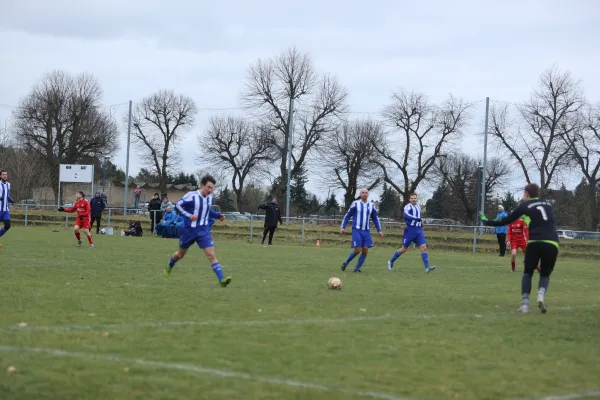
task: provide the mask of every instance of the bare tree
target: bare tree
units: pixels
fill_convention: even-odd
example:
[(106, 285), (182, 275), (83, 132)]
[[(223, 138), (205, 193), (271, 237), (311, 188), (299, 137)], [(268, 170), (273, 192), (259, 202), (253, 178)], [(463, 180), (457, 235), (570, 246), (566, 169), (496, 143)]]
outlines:
[[(314, 70), (313, 65), (308, 55), (300, 53), (297, 49), (291, 48), (277, 57), (265, 61), (259, 60), (249, 68), (249, 75), (242, 98), (247, 107), (257, 112), (262, 123), (271, 128), (273, 145), (280, 155), (278, 183), (274, 195), (281, 199), (285, 191), (287, 180), (288, 141), (292, 140), (292, 159), (291, 174), (295, 175), (304, 164), (310, 151), (320, 142), (325, 135), (333, 131), (339, 122), (339, 117), (346, 109), (347, 90), (331, 75), (318, 75)], [(292, 119), (291, 108), (292, 100), (295, 111)], [(293, 124), (293, 138), (290, 134), (290, 128)]]
[[(373, 148), (381, 157), (382, 161), (376, 161), (383, 173), (383, 179), (403, 197), (403, 204), (408, 203), (410, 194), (415, 191), (439, 158), (446, 156), (446, 151), (451, 149), (454, 141), (459, 138), (468, 118), (467, 110), (469, 106), (462, 101), (451, 96), (440, 106), (430, 104), (426, 96), (421, 93), (401, 91), (392, 94), (393, 102), (384, 109), (383, 115), (388, 124), (396, 130), (380, 142), (372, 141)], [(395, 170), (400, 173), (400, 181), (394, 180)]]
[(274, 148), (271, 144), (271, 135), (267, 128), (251, 123), (245, 118), (228, 116), (230, 117), (210, 117), (208, 128), (204, 136), (199, 139), (200, 148), (203, 150), (200, 156), (203, 162), (207, 162), (232, 174), (231, 179), (232, 188), (236, 197), (237, 209), (242, 210), (244, 187), (245, 183), (250, 174), (257, 172), (256, 168), (261, 164), (267, 161), (273, 161), (277, 156)]
[[(477, 218), (478, 190), (478, 184), (479, 180), (478, 176), (482, 163), (475, 158), (463, 153), (452, 154), (438, 159), (432, 171), (432, 175), (436, 176), (442, 185), (443, 185), (451, 192), (449, 197), (459, 200), (456, 205), (459, 207), (458, 214), (452, 217), (465, 221), (475, 222)], [(487, 162), (485, 185), (486, 193), (491, 195), (493, 191), (499, 189), (504, 185), (506, 180), (510, 175), (510, 168), (506, 162), (498, 158), (492, 158)]]
[(119, 132), (115, 121), (100, 106), (102, 91), (96, 79), (90, 75), (83, 74), (72, 76), (62, 71), (56, 70), (44, 76), (41, 80), (20, 103), (13, 113), (15, 134), (21, 144), (41, 157), (49, 171), (51, 183), (57, 197), (59, 167), (60, 163), (75, 164), (82, 160), (112, 155), (117, 148)]
[(490, 114), (491, 118), (491, 134), (494, 139), (520, 167), (528, 184), (537, 178), (544, 195), (557, 175), (567, 167), (569, 159), (568, 155), (570, 151), (566, 138), (577, 126), (577, 115), (583, 104), (583, 96), (578, 83), (574, 81), (568, 72), (562, 72), (555, 68), (551, 68), (540, 76), (539, 85), (528, 101), (517, 106), (519, 118), (515, 121), (510, 120), (508, 105), (496, 106), (492, 107)]
[(347, 209), (355, 198), (360, 187), (366, 187), (369, 191), (377, 187), (381, 180), (379, 167), (374, 161), (378, 156), (372, 143), (380, 143), (385, 135), (381, 124), (371, 119), (358, 119), (351, 121), (346, 121), (336, 129), (327, 139), (319, 150), (320, 156), (318, 162), (326, 184), (331, 187), (344, 189), (344, 202)]
[(600, 188), (600, 103), (594, 106), (588, 105), (581, 110), (579, 127), (564, 135), (566, 143), (570, 150), (569, 159), (575, 162), (580, 169), (588, 184), (588, 191), (587, 195), (588, 205), (590, 212), (588, 229), (596, 230), (600, 223), (600, 208), (597, 201), (598, 191)]
[(176, 94), (171, 90), (161, 90), (143, 99), (140, 103), (136, 104), (132, 113), (132, 131), (133, 139), (143, 153), (142, 159), (148, 168), (158, 176), (160, 189), (164, 191), (166, 187), (168, 174), (171, 170), (177, 166), (179, 160), (176, 154), (182, 133), (193, 127), (198, 110), (194, 101), (191, 97)]
[(20, 147), (6, 136), (0, 139), (0, 169), (4, 169), (8, 171), (11, 182), (11, 194), (13, 199), (17, 202), (32, 199), (34, 189), (40, 188), (50, 184), (49, 171), (45, 164), (44, 160), (36, 153), (31, 150)]

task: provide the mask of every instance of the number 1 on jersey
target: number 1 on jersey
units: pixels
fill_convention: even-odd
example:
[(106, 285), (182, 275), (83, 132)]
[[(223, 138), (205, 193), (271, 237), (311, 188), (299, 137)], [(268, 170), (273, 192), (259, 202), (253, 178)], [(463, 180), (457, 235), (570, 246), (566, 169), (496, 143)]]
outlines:
[(541, 212), (543, 220), (546, 221), (548, 220), (547, 214), (545, 210), (542, 206), (537, 206), (536, 208)]

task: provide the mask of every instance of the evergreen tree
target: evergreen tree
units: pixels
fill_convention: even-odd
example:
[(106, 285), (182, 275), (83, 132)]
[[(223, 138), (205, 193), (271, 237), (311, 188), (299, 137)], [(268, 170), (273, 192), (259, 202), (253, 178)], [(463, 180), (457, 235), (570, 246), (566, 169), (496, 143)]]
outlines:
[(393, 189), (388, 186), (384, 182), (383, 190), (382, 194), (380, 198), (380, 209), (379, 214), (383, 217), (393, 218), (398, 219), (403, 215), (402, 210), (402, 201), (398, 193)]
[(444, 212), (445, 210), (444, 203), (447, 192), (447, 188), (444, 184), (440, 184), (436, 189), (433, 194), (431, 199), (427, 200), (426, 205), (426, 215), (431, 218), (441, 219), (446, 217)]
[(298, 172), (298, 173), (292, 176), (292, 180), (290, 186), (290, 202), (295, 206), (298, 216), (302, 214), (307, 210), (309, 206), (309, 202), (308, 193), (305, 186), (308, 181), (306, 174), (306, 169), (303, 167), (301, 167)]
[(518, 203), (514, 196), (512, 192), (508, 191), (507, 191), (505, 195), (501, 200), (501, 203), (506, 211), (509, 212), (510, 210), (514, 210), (517, 207)]
[(331, 214), (336, 215), (340, 212), (340, 206), (335, 196), (335, 194), (331, 193), (325, 204), (325, 211), (327, 214)]
[(232, 197), (232, 192), (228, 189), (227, 185), (220, 193), (216, 202), (220, 207), (221, 211), (222, 212), (229, 212), (236, 211)]

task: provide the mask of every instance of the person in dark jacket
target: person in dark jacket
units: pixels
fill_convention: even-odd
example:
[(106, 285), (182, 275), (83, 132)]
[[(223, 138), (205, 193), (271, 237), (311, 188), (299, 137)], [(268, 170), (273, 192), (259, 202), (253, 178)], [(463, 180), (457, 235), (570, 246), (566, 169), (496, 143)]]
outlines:
[(277, 199), (273, 199), (272, 201), (261, 205), (257, 208), (265, 210), (265, 219), (263, 235), (261, 243), (263, 245), (268, 232), (269, 235), (268, 245), (272, 245), (272, 241), (274, 233), (276, 229), (278, 220), (282, 225), (281, 212)]
[(91, 216), (91, 222), (90, 229), (92, 229), (95, 221), (96, 223), (96, 234), (99, 234), (100, 230), (100, 224), (102, 213), (106, 206), (104, 199), (101, 196), (100, 192), (96, 192), (94, 197), (90, 200)]
[(162, 203), (160, 199), (159, 193), (155, 193), (153, 197), (154, 198), (149, 201), (148, 208), (151, 226), (150, 230), (153, 234), (155, 227), (155, 222), (156, 224), (162, 220), (162, 214), (161, 207)]

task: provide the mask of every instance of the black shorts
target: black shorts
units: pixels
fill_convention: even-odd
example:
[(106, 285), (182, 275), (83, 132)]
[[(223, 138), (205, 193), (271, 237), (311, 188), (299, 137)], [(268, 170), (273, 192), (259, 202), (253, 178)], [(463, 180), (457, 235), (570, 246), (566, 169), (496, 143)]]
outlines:
[(532, 274), (538, 265), (540, 266), (540, 276), (550, 276), (554, 268), (558, 254), (558, 248), (553, 244), (545, 242), (529, 242), (527, 245), (524, 264), (525, 264), (524, 273)]

